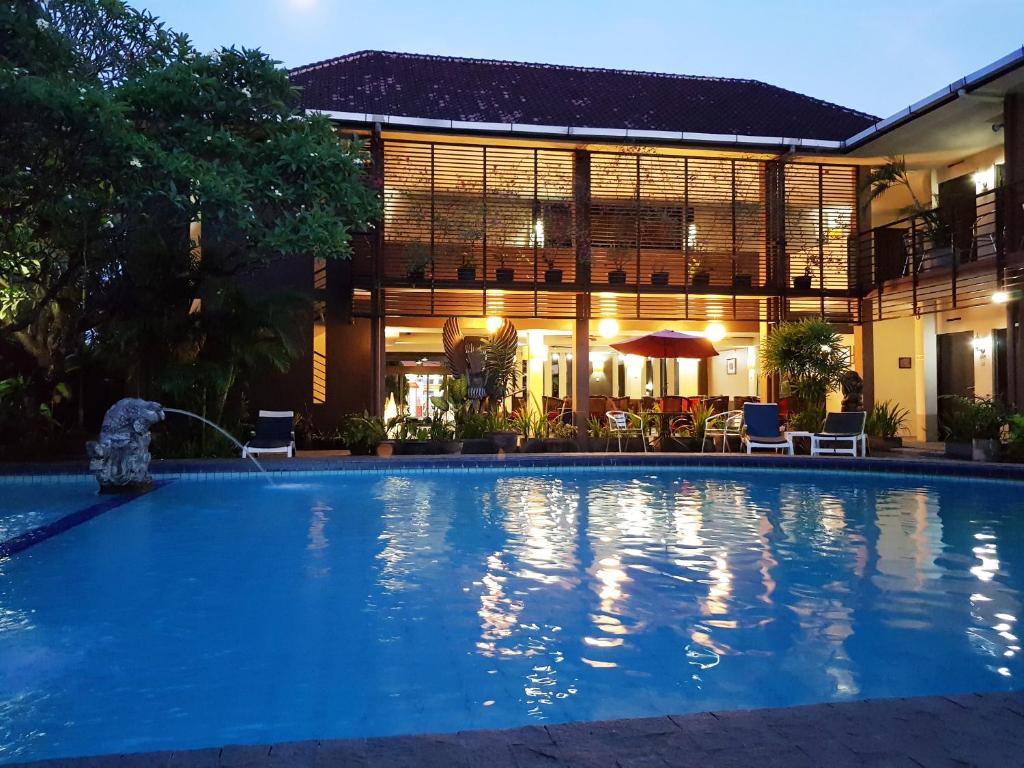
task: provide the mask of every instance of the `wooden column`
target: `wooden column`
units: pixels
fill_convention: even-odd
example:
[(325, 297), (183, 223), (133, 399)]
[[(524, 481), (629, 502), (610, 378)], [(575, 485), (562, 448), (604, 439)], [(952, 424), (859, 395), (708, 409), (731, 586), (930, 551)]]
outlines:
[[(857, 187), (857, 247), (853, 248), (855, 261), (850, 270), (850, 283), (860, 296), (872, 285), (871, 266), (871, 242), (869, 233), (872, 227), (870, 188), (868, 181), (870, 174), (870, 168), (858, 167), (856, 179)], [(875, 396), (873, 344), (873, 326), (871, 318), (870, 301), (860, 298), (858, 302), (858, 316), (864, 321), (855, 328), (855, 357), (858, 364), (857, 368), (863, 380), (863, 400), (865, 408), (869, 410), (874, 406)]]
[(584, 265), (588, 269), (592, 260), (591, 245), (591, 162), (590, 153), (585, 150), (577, 150), (574, 154), (573, 177), (573, 188), (575, 215), (575, 228), (574, 235), (576, 262), (576, 283), (590, 282), (580, 279), (580, 266)]
[[(1002, 197), (1005, 232), (1004, 242), (1005, 252), (1003, 264), (1019, 264), (1024, 258), (1024, 94), (1008, 94), (1004, 100), (1004, 113), (1005, 187)], [(1013, 408), (1024, 408), (1024, 302), (1024, 298), (1017, 291), (1011, 291), (1011, 300), (1006, 307), (1007, 335), (1007, 399)]]
[(588, 445), (587, 419), (589, 415), (590, 347), (589, 341), (590, 329), (590, 296), (586, 293), (578, 293), (576, 297), (576, 317), (574, 327), (573, 390), (573, 405), (575, 413), (575, 421), (578, 431), (577, 439), (581, 449), (586, 449)]
[[(382, 416), (384, 411), (386, 363), (385, 336), (385, 293), (382, 286), (384, 271), (383, 261), (385, 236), (383, 209), (381, 207), (381, 215), (375, 223), (371, 239), (372, 277), (370, 330), (370, 352), (371, 376), (370, 411), (373, 415)], [(375, 122), (370, 141), (370, 178), (373, 188), (378, 190), (383, 199), (385, 175), (385, 161), (384, 144), (379, 123)]]

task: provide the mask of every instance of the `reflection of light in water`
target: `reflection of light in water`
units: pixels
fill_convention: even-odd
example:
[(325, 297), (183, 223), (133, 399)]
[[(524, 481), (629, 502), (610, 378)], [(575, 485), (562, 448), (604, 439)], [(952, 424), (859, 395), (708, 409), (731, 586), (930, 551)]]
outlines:
[(727, 554), (724, 550), (711, 556), (715, 566), (709, 573), (711, 580), (707, 597), (702, 604), (704, 614), (717, 615), (725, 615), (728, 611), (728, 599), (731, 595), (732, 589), (732, 577), (728, 565)]
[(327, 515), (333, 508), (321, 502), (311, 509), (311, 517), (308, 531), (309, 539), (308, 549), (312, 551), (327, 549), (329, 542), (324, 532), (327, 520)]
[(600, 583), (598, 594), (601, 610), (606, 613), (619, 613), (620, 611), (615, 603), (624, 596), (619, 585), (630, 580), (627, 574), (620, 568), (621, 562), (619, 556), (611, 556), (603, 559), (599, 563), (601, 567), (597, 570), (595, 575)]
[(505, 655), (520, 655), (521, 651), (516, 648), (498, 647), (496, 641), (510, 636), (516, 626), (519, 613), (523, 610), (524, 604), (521, 600), (510, 600), (505, 596), (504, 589), (506, 567), (497, 552), (487, 557), (487, 571), (480, 583), (484, 589), (480, 596), (480, 607), (477, 612), (481, 620), (481, 640), (477, 644), (478, 651), (484, 656)]
[(996, 543), (990, 542), (973, 548), (973, 552), (977, 558), (981, 561), (980, 564), (971, 568), (970, 572), (981, 581), (991, 581), (995, 574), (999, 568), (999, 563)]

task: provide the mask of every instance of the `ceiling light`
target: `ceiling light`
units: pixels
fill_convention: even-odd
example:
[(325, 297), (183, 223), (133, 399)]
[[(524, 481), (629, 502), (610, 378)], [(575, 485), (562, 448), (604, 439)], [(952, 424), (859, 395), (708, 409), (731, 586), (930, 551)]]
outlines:
[(616, 319), (610, 318), (603, 318), (598, 325), (598, 332), (601, 337), (606, 339), (616, 336), (619, 332), (619, 325)]
[(708, 324), (705, 329), (704, 336), (710, 341), (714, 343), (720, 342), (726, 335), (726, 328), (720, 323), (714, 322)]
[(504, 321), (502, 317), (494, 316), (489, 316), (486, 321), (486, 328), (489, 334), (493, 334), (500, 329)]
[(1006, 304), (1010, 299), (1009, 293), (1004, 290), (998, 290), (993, 293), (991, 297), (991, 301), (996, 304)]

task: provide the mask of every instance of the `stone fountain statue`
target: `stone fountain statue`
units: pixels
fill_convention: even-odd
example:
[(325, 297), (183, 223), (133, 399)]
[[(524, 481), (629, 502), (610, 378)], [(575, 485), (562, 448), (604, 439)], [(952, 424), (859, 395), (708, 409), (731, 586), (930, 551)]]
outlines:
[(86, 449), (90, 459), (90, 469), (96, 476), (102, 493), (112, 493), (139, 490), (152, 482), (148, 470), (151, 457), (149, 451), (151, 426), (164, 419), (164, 411), (160, 403), (134, 398), (126, 398), (118, 401), (108, 410), (104, 418), (99, 439), (86, 444)]

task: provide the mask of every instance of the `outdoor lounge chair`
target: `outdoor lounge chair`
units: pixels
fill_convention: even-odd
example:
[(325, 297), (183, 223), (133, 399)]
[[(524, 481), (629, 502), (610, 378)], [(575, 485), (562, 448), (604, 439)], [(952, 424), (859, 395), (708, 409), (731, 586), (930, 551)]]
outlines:
[(728, 449), (729, 437), (741, 438), (743, 423), (743, 411), (736, 410), (716, 413), (706, 419), (700, 452), (705, 452), (706, 443), (709, 437), (712, 441), (712, 445), (714, 449), (714, 439), (720, 436), (722, 440), (722, 452), (725, 453)]
[(749, 454), (755, 449), (785, 450), (788, 454), (793, 455), (792, 438), (779, 430), (779, 406), (775, 403), (767, 403), (763, 404), (748, 402), (743, 405), (743, 414), (745, 430), (742, 440)]
[(613, 436), (617, 439), (618, 451), (622, 453), (622, 438), (640, 437), (644, 452), (648, 451), (646, 437), (644, 433), (644, 420), (636, 414), (620, 410), (613, 410), (606, 413), (609, 430), (609, 436), (606, 447)]
[(294, 417), (294, 411), (272, 411), (260, 410), (258, 416), (256, 427), (252, 434), (252, 438), (242, 447), (242, 458), (258, 455), (264, 453), (283, 453), (292, 458), (295, 452)]
[(811, 456), (847, 454), (854, 456), (866, 456), (867, 437), (865, 433), (866, 413), (862, 411), (855, 412), (828, 412), (822, 430), (811, 435)]

